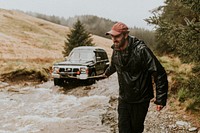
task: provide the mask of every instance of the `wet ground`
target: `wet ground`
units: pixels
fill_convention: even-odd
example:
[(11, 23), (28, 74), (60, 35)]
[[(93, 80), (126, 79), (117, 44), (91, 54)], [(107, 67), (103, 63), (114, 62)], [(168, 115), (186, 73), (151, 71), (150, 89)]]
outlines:
[[(117, 112), (116, 112), (118, 92), (118, 87), (116, 75), (113, 75), (107, 79), (99, 80), (95, 84), (88, 86), (81, 84), (66, 85), (63, 87), (54, 86), (52, 80), (40, 85), (22, 87), (17, 85), (12, 86), (4, 82), (0, 82), (0, 133), (118, 133), (117, 124)], [(166, 107), (160, 112), (156, 112), (154, 103), (151, 103), (145, 123), (145, 128), (144, 133), (187, 133), (192, 132), (197, 133), (198, 129), (190, 124), (190, 122), (182, 120), (175, 112), (170, 112)]]

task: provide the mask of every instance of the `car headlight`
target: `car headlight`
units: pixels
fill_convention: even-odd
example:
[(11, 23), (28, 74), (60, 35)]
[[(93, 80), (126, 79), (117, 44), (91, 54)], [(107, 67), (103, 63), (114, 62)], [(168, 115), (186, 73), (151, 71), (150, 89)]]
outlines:
[(86, 68), (80, 68), (80, 73), (84, 73), (88, 74), (88, 69)]
[(53, 73), (59, 73), (59, 69), (61, 68), (57, 67), (53, 67)]

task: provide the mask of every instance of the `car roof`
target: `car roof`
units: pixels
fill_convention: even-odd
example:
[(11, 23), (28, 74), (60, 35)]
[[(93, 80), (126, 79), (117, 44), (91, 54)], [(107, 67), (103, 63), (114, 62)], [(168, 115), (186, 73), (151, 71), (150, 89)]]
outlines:
[(76, 47), (72, 50), (74, 50), (78, 49), (76, 50), (81, 49), (89, 50), (98, 51), (103, 51), (101, 50), (105, 51), (103, 48), (95, 46), (78, 46), (80, 47)]

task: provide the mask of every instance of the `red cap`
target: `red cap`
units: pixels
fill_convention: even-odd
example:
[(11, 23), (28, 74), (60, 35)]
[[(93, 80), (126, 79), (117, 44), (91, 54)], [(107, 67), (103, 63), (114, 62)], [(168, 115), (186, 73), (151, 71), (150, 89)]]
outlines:
[(113, 25), (112, 29), (110, 31), (106, 32), (106, 35), (114, 35), (114, 36), (118, 35), (122, 33), (129, 32), (128, 28), (125, 24), (121, 22), (117, 22), (117, 23)]

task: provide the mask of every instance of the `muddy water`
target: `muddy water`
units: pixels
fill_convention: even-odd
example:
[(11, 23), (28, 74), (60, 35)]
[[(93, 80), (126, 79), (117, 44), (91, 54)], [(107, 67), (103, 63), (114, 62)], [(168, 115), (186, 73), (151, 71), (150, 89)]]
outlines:
[(97, 96), (99, 95), (87, 96), (78, 98), (72, 95), (67, 95), (60, 93), (56, 93), (50, 88), (32, 88), (24, 88), (17, 91), (11, 90), (1, 93), (0, 94), (1, 99), (0, 102), (1, 107), (0, 112), (0, 132), (10, 132), (23, 133), (33, 132), (44, 133), (48, 132), (57, 133), (64, 133), (68, 132), (70, 133), (74, 132), (89, 133), (97, 132), (102, 133), (108, 132), (109, 128), (101, 124), (101, 115), (105, 113), (107, 108), (109, 105), (108, 103), (109, 99), (105, 96)]
[[(115, 74), (107, 79), (101, 80), (94, 84), (90, 86), (78, 86), (69, 89), (68, 86), (62, 87), (53, 86), (52, 80), (41, 85), (25, 87), (15, 86), (11, 86), (5, 83), (0, 83), (0, 133), (117, 133), (117, 115), (116, 111), (117, 103), (118, 89), (117, 78)], [(179, 127), (176, 123), (178, 119), (174, 113), (170, 112), (166, 108), (160, 112), (155, 112), (155, 105), (151, 104), (145, 123), (145, 133), (162, 133), (181, 132), (186, 133), (191, 126), (188, 122), (187, 128), (186, 126)]]

